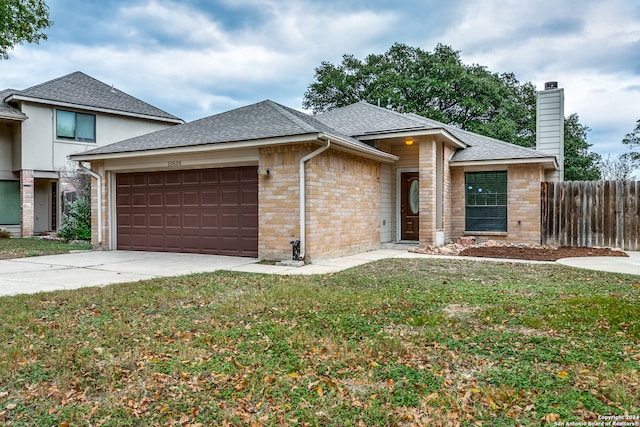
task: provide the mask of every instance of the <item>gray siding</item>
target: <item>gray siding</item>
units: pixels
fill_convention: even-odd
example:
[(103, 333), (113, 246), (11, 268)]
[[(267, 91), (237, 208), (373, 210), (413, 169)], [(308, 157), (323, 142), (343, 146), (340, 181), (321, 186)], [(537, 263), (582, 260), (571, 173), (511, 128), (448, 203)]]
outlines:
[(551, 89), (537, 92), (536, 145), (536, 150), (556, 156), (559, 166), (559, 170), (549, 170), (545, 176), (548, 181), (564, 181), (564, 89)]

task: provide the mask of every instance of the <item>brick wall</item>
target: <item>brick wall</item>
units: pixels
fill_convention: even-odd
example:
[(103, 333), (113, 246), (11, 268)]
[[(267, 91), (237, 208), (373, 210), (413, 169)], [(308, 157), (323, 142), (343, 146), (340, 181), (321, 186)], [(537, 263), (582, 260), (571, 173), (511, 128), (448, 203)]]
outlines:
[[(92, 177), (91, 182), (91, 232), (92, 237), (91, 242), (94, 247), (98, 249), (109, 249), (110, 240), (109, 229), (109, 219), (108, 192), (109, 180), (105, 172), (103, 162), (91, 162), (91, 169), (102, 177), (102, 189), (99, 189), (97, 179)], [(102, 243), (100, 244), (98, 240), (98, 197), (102, 197)]]
[(258, 254), (261, 259), (270, 260), (276, 260), (291, 259), (291, 240), (300, 238), (299, 231), (299, 162), (302, 157), (315, 149), (318, 145), (305, 144), (303, 145), (293, 145), (266, 147), (260, 149), (260, 169), (267, 169), (271, 172), (269, 176), (259, 176), (259, 215), (259, 233)]
[(33, 236), (35, 223), (35, 189), (34, 170), (20, 170), (20, 192), (21, 214), (21, 237), (28, 237)]
[(444, 232), (445, 243), (449, 242), (453, 238), (452, 233), (453, 228), (452, 223), (452, 169), (449, 164), (449, 160), (455, 152), (453, 148), (447, 145), (444, 145), (443, 150), (443, 201), (442, 199), (443, 206), (443, 221), (442, 228)]
[[(306, 163), (306, 247), (307, 261), (331, 258), (347, 254), (356, 253), (378, 247), (380, 242), (380, 229), (379, 162), (371, 161), (330, 149)], [(270, 176), (260, 176), (259, 189), (259, 255), (261, 259), (274, 260), (291, 259), (291, 239), (300, 239), (299, 228), (299, 162), (302, 157), (316, 149), (318, 145), (306, 144), (262, 148), (260, 152), (260, 169), (270, 169)]]
[[(507, 221), (507, 233), (473, 233), (480, 242), (490, 239), (504, 242), (533, 243), (540, 243), (540, 211), (541, 207), (540, 184), (544, 179), (544, 170), (541, 166), (533, 165), (508, 165), (507, 170), (508, 200)], [(465, 234), (465, 191), (464, 171), (473, 171), (505, 170), (503, 169), (463, 168), (455, 167), (451, 169), (451, 201), (452, 239)]]
[(307, 165), (307, 252), (311, 261), (357, 253), (378, 248), (380, 243), (380, 163), (334, 150), (330, 150), (309, 161)]
[(436, 142), (432, 140), (420, 141), (419, 159), (420, 181), (420, 243), (423, 245), (434, 244), (436, 240), (436, 226), (437, 192), (436, 171), (437, 153)]

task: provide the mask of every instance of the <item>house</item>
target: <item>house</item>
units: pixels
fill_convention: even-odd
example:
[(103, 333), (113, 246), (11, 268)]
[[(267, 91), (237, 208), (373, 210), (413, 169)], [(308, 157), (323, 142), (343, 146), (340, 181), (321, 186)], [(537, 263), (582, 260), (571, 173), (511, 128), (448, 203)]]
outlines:
[(29, 236), (57, 230), (61, 223), (63, 192), (74, 189), (68, 186), (64, 171), (77, 166), (68, 160), (69, 155), (77, 153), (169, 127), (184, 122), (178, 118), (80, 72), (76, 72), (23, 90), (0, 90), (0, 228), (8, 229), (15, 235)]
[[(108, 249), (205, 253), (257, 257), (267, 260), (280, 260), (292, 257), (292, 242), (299, 242), (300, 257), (309, 262), (375, 249), (383, 242), (412, 241), (428, 244), (441, 244), (458, 236), (472, 235), (480, 239), (494, 239), (509, 242), (540, 242), (540, 183), (561, 169), (557, 155), (506, 143), (412, 114), (402, 114), (362, 102), (312, 116), (268, 100), (70, 156), (72, 160), (89, 163), (96, 179), (93, 189), (93, 244)], [(540, 114), (548, 148), (553, 148), (551, 133), (556, 132), (557, 151), (562, 153), (562, 135), (558, 126), (562, 89), (550, 89), (541, 95), (554, 98), (549, 104), (556, 114)]]

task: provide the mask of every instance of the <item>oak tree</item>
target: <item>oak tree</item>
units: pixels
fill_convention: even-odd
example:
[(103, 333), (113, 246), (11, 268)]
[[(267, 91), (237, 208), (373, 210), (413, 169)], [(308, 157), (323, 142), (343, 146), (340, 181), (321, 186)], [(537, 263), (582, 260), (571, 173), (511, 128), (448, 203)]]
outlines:
[(47, 36), (43, 31), (51, 26), (52, 23), (49, 18), (49, 8), (44, 0), (2, 0), (0, 3), (0, 59), (8, 59), (8, 52), (16, 45), (23, 43), (39, 43), (40, 40), (46, 40)]

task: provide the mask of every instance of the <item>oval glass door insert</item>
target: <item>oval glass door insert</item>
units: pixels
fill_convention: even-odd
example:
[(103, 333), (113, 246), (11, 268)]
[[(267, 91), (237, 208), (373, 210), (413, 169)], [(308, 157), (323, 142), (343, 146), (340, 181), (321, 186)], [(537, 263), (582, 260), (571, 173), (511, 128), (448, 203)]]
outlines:
[(416, 179), (412, 181), (409, 188), (409, 192), (408, 197), (410, 210), (412, 214), (419, 214), (419, 180)]

